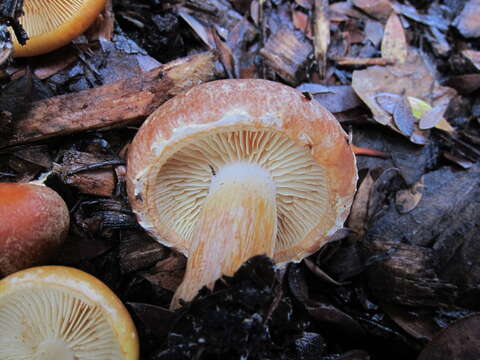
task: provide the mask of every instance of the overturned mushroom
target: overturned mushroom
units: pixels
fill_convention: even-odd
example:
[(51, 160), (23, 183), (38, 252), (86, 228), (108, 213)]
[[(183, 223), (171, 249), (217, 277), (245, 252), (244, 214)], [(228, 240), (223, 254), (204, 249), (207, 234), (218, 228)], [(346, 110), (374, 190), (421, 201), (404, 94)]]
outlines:
[(354, 156), (345, 133), (334, 117), (319, 104), (304, 97), (302, 93), (281, 84), (263, 80), (222, 80), (201, 85), (168, 101), (149, 117), (137, 134), (129, 150), (127, 178), (130, 201), (141, 225), (163, 244), (174, 247), (189, 257), (185, 276), (172, 301), (172, 307), (178, 306), (178, 299), (191, 300), (202, 286), (210, 286), (222, 275), (232, 275), (245, 260), (257, 254), (266, 254), (279, 263), (298, 261), (319, 249), (329, 236), (341, 227), (348, 214), (354, 193), (357, 176)]
[(94, 21), (105, 5), (106, 0), (24, 0), (23, 10), (24, 14), (19, 20), (28, 35), (29, 39), (24, 46), (20, 45), (12, 31), (12, 35), (14, 39), (14, 57), (24, 57), (40, 55), (57, 49), (67, 44), (86, 30)]
[(0, 281), (0, 359), (9, 360), (29, 359), (48, 360), (137, 360), (139, 351), (137, 334), (133, 322), (123, 304), (105, 284), (85, 272), (72, 268), (57, 266), (45, 266), (32, 268), (15, 273)]

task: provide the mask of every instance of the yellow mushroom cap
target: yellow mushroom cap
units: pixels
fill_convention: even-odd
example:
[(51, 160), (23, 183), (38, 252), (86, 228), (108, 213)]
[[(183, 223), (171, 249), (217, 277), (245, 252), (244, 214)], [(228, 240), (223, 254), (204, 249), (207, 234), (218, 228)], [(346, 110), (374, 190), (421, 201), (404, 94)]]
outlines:
[(30, 38), (25, 46), (20, 45), (12, 31), (15, 57), (24, 57), (40, 55), (57, 49), (67, 44), (72, 40), (81, 34), (93, 23), (97, 16), (105, 6), (106, 0), (24, 0), (24, 4), (23, 8), (24, 14), (19, 20)]
[(44, 266), (31, 268), (13, 274), (0, 281), (0, 359), (5, 360), (35, 359), (42, 360), (135, 360), (139, 358), (138, 336), (133, 322), (123, 304), (107, 286), (94, 277), (82, 271), (72, 268), (60, 266)]

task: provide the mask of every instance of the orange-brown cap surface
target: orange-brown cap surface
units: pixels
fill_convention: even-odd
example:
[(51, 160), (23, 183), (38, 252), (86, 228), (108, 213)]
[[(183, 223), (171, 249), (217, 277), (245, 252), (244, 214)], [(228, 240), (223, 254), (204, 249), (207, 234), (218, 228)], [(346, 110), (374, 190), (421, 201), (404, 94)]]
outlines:
[(259, 164), (275, 181), (278, 227), (274, 249), (274, 257), (277, 262), (298, 261), (319, 249), (326, 239), (342, 226), (348, 214), (355, 190), (357, 177), (355, 159), (345, 133), (335, 118), (317, 102), (310, 100), (301, 93), (287, 86), (270, 81), (249, 79), (251, 80), (221, 80), (200, 85), (168, 101), (152, 114), (142, 126), (129, 148), (127, 179), (129, 199), (141, 225), (162, 243), (176, 248), (188, 256), (196, 219), (208, 194), (212, 179), (227, 163), (236, 161)]
[(29, 38), (25, 46), (20, 45), (12, 31), (12, 35), (14, 39), (14, 57), (24, 57), (40, 55), (54, 50), (66, 45), (75, 38), (81, 34), (93, 23), (97, 16), (105, 6), (106, 0), (24, 0), (24, 4), (23, 8), (24, 14), (19, 20), (28, 34)]
[(47, 263), (56, 252), (66, 237), (69, 226), (69, 213), (66, 205), (62, 198), (53, 190), (45, 186), (30, 184), (8, 183), (0, 183), (0, 277), (28, 267)]
[(122, 303), (110, 289), (99, 280), (85, 272), (72, 268), (60, 266), (43, 266), (28, 269), (10, 275), (0, 281), (0, 359), (91, 360), (137, 360), (139, 356), (138, 336), (133, 321)]

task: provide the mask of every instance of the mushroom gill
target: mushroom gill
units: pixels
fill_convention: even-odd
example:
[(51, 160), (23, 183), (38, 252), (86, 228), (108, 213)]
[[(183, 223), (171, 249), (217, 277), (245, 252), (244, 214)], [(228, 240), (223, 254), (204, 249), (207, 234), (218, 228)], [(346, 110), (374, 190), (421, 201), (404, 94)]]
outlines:
[(104, 310), (80, 293), (57, 286), (40, 286), (20, 290), (0, 298), (0, 360), (114, 360), (123, 358), (119, 342), (114, 330), (104, 314)]
[(307, 235), (317, 224), (328, 204), (326, 200), (328, 190), (321, 166), (315, 162), (310, 153), (310, 149), (296, 144), (289, 137), (272, 130), (238, 129), (206, 134), (188, 143), (171, 156), (158, 172), (156, 189), (152, 191), (152, 199), (157, 207), (158, 220), (172, 228), (183, 238), (191, 242), (196, 222), (209, 191), (212, 182), (220, 171), (228, 165), (239, 163), (256, 164), (270, 175), (275, 185), (277, 218), (278, 223), (276, 240), (274, 246), (276, 251), (290, 246)]
[(24, 0), (23, 10), (24, 14), (19, 19), (29, 38), (26, 44), (22, 46), (18, 42), (13, 31), (10, 32), (13, 38), (15, 57), (23, 57), (40, 55), (57, 49), (67, 44), (86, 30), (95, 20), (98, 15), (105, 6), (106, 0)]

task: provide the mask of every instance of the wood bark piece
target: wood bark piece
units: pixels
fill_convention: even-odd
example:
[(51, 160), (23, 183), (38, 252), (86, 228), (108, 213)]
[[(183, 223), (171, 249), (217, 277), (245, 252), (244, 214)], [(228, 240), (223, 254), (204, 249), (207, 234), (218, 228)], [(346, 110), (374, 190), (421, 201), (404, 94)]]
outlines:
[(55, 97), (33, 103), (31, 108), (19, 119), (17, 119), (13, 133), (5, 143), (0, 143), (0, 147), (46, 139), (55, 136), (70, 134), (83, 131), (124, 126), (147, 116), (168, 99), (201, 83), (215, 79), (215, 56), (211, 53), (204, 53), (177, 60), (145, 73), (140, 76), (118, 81), (114, 83), (83, 91)]
[(306, 78), (305, 70), (308, 60), (308, 56), (312, 53), (313, 48), (309, 41), (300, 34), (286, 27), (283, 27), (269, 38), (264, 48), (259, 51), (265, 60), (265, 63), (275, 71), (279, 76), (290, 84), (294, 85)]

